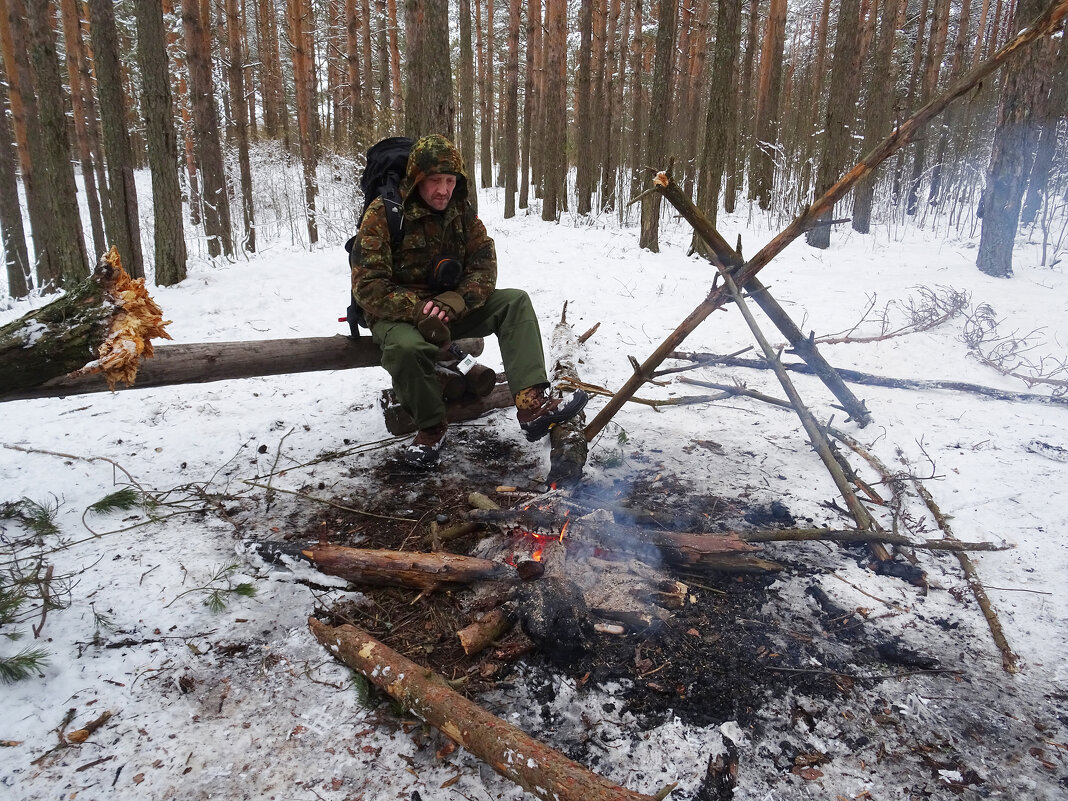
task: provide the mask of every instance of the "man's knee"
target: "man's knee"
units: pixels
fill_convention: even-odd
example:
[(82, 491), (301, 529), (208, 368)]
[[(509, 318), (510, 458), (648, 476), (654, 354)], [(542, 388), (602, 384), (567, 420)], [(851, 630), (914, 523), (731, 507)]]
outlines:
[(382, 351), (382, 365), (392, 373), (396, 370), (410, 369), (418, 365), (432, 364), (436, 357), (438, 348), (425, 340), (414, 326), (401, 323), (394, 323), (375, 331)]

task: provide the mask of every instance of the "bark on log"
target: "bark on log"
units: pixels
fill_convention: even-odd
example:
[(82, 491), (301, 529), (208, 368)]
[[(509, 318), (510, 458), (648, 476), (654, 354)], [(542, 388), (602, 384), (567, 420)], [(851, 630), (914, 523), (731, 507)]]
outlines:
[(112, 249), (101, 256), (91, 276), (55, 301), (0, 328), (0, 398), (35, 397), (27, 391), (45, 381), (74, 372), (86, 374), (81, 380), (104, 389), (113, 388), (118, 380), (131, 385), (137, 375), (139, 358), (153, 355), (152, 338), (169, 338), (159, 308), (148, 295), (142, 279), (132, 280), (123, 269), (116, 250)]
[[(497, 385), (488, 396), (473, 398), (468, 394), (456, 402), (446, 404), (446, 418), (449, 423), (459, 422), (474, 419), (491, 410), (510, 407), (515, 402), (506, 382)], [(391, 390), (384, 390), (380, 400), (387, 430), (394, 435), (403, 435), (415, 432), (418, 428), (410, 415), (400, 406)]]
[[(179, 384), (190, 384), (273, 375), (376, 366), (380, 364), (381, 350), (367, 337), (338, 336), (211, 343), (194, 343), (165, 346), (155, 349), (153, 358), (140, 364), (134, 386), (121, 388), (149, 388)], [(25, 355), (8, 353), (5, 326), (0, 333), (0, 401), (62, 396), (109, 391), (108, 384), (97, 375), (70, 376), (69, 372), (85, 364), (88, 345), (80, 345), (79, 356), (73, 359), (61, 353), (41, 359), (48, 366), (19, 383), (8, 382), (6, 372), (9, 361), (18, 366)], [(482, 351), (482, 339), (472, 339), (459, 342), (467, 352), (476, 355)], [(61, 319), (66, 309), (60, 305), (69, 295), (35, 313), (39, 315), (47, 310)]]
[(653, 797), (626, 789), (590, 771), (510, 724), (496, 717), (452, 690), (440, 676), (393, 651), (359, 628), (349, 624), (333, 628), (314, 618), (309, 618), (309, 628), (318, 641), (346, 665), (359, 671), (372, 682), (455, 742), (494, 768), (498, 773), (544, 801), (653, 801)]
[(464, 585), (479, 581), (520, 581), (514, 568), (499, 562), (441, 552), (430, 553), (404, 552), (382, 549), (364, 549), (324, 544), (302, 545), (266, 541), (245, 544), (267, 561), (284, 564), (287, 558), (306, 561), (322, 573), (342, 578), (357, 584), (380, 586), (402, 586), (429, 592), (446, 585)]

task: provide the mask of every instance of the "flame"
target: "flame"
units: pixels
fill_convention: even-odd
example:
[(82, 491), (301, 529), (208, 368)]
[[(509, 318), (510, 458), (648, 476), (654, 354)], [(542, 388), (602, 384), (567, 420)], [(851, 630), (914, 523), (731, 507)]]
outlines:
[(565, 512), (566, 519), (561, 529), (559, 535), (559, 542), (562, 543), (566, 532), (569, 526), (571, 521), (569, 516), (570, 510)]

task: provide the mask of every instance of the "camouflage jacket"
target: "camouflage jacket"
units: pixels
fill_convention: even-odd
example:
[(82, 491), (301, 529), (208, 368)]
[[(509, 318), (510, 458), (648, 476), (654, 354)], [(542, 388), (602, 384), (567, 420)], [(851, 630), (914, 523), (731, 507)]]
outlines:
[[(353, 295), (364, 311), (368, 324), (386, 320), (414, 323), (426, 300), (441, 293), (428, 287), (427, 280), (431, 262), (444, 257), (456, 258), (464, 264), (464, 272), (456, 290), (464, 299), (468, 312), (483, 305), (496, 286), (496, 259), (493, 241), (468, 201), (468, 181), (460, 154), (446, 138), (434, 135), (420, 139), (414, 146), (409, 158), (406, 175), (400, 187), (404, 212), (402, 239), (396, 248), (391, 247), (391, 235), (383, 202), (378, 198), (369, 206), (350, 256)], [(441, 213), (431, 210), (422, 200), (416, 188), (420, 180), (432, 173), (455, 173), (458, 181), (449, 204)]]

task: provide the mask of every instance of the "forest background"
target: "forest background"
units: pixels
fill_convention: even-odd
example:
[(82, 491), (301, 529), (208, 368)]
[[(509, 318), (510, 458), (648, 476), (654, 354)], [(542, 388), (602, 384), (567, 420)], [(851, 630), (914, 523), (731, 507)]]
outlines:
[[(985, 60), (1049, 4), (1043, 0), (576, 0), (491, 1), (397, 0), (87, 0), (4, 0), (0, 28), (4, 72), (0, 86), (0, 213), (9, 298), (54, 291), (85, 277), (96, 255), (114, 243), (130, 273), (166, 286), (183, 280), (189, 254), (233, 259), (276, 244), (334, 245), (352, 234), (362, 205), (358, 185), (364, 150), (381, 136), (441, 131), (458, 142), (476, 184), (504, 189), (504, 214), (539, 213), (546, 219), (639, 221), (628, 203), (647, 187), (651, 171), (673, 164), (677, 181), (711, 219), (743, 202), (774, 220), (789, 220), (916, 109)], [(863, 234), (874, 226), (930, 225), (981, 232), (978, 267), (991, 275), (1010, 276), (1013, 240), (1021, 222), (1043, 241), (1043, 264), (1053, 263), (1064, 246), (1068, 189), (1065, 116), (1068, 111), (1068, 37), (1042, 39), (959, 101), (841, 202), (835, 212)], [(662, 209), (656, 195), (641, 200), (641, 245), (655, 252)], [(152, 176), (151, 213), (140, 213), (133, 172), (148, 167)], [(808, 232), (811, 247), (828, 247), (832, 225)]]

